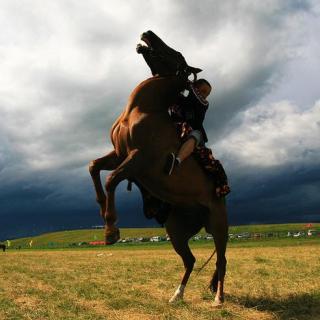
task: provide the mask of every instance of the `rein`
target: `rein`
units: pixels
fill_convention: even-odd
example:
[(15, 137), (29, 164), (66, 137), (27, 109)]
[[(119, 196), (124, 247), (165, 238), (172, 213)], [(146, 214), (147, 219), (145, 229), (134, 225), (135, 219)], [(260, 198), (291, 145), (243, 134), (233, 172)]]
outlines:
[(216, 252), (216, 248), (214, 251), (204, 264), (202, 265), (198, 271), (197, 271), (196, 275), (197, 277), (204, 268), (210, 261)]

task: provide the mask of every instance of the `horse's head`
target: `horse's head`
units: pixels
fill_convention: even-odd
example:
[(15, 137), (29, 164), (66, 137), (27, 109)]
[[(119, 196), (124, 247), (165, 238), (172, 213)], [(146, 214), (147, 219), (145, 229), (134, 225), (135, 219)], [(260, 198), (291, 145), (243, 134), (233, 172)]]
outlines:
[(193, 73), (196, 79), (196, 74), (203, 70), (188, 66), (187, 62), (181, 53), (176, 51), (165, 44), (165, 42), (159, 38), (156, 34), (151, 31), (147, 31), (141, 35), (141, 39), (146, 45), (138, 44), (137, 47), (137, 52), (142, 54), (146, 62), (150, 68), (153, 75), (158, 75), (162, 76), (169, 75), (184, 74), (188, 76)]

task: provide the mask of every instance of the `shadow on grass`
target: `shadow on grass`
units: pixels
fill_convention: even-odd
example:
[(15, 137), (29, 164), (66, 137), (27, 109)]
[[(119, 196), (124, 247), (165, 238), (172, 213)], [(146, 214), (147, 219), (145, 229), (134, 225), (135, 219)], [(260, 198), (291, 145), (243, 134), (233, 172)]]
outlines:
[(259, 311), (270, 312), (276, 315), (278, 320), (299, 319), (317, 320), (320, 319), (320, 292), (315, 292), (313, 293), (307, 293), (303, 294), (291, 295), (283, 299), (279, 298), (264, 297), (236, 296), (228, 295), (227, 300), (237, 304), (239, 304), (246, 308), (253, 308)]

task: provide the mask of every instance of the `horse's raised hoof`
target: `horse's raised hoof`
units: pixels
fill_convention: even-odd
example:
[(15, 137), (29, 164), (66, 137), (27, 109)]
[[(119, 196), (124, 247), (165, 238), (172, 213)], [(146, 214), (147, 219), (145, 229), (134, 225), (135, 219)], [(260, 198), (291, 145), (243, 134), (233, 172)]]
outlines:
[(106, 245), (111, 245), (117, 242), (120, 238), (120, 232), (118, 228), (116, 227), (108, 228), (108, 226), (105, 232), (105, 241)]

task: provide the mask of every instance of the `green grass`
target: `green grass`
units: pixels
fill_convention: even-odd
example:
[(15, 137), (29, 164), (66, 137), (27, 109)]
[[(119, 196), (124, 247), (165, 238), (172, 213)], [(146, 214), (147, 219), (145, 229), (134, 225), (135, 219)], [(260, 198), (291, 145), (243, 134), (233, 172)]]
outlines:
[[(82, 230), (77, 230), (63, 231), (50, 233), (46, 233), (38, 236), (22, 238), (13, 240), (11, 242), (13, 246), (17, 246), (21, 245), (23, 246), (28, 245), (31, 240), (33, 240), (33, 245), (37, 245), (40, 246), (44, 245), (48, 245), (48, 243), (61, 244), (66, 244), (83, 242), (98, 241), (104, 241), (104, 230), (100, 229), (84, 229)], [(160, 235), (161, 236), (166, 234), (164, 228), (122, 228), (121, 231), (121, 235), (123, 238), (130, 237), (138, 237), (142, 236), (149, 237)]]
[[(63, 231), (43, 234), (38, 236), (16, 239), (11, 241), (12, 247), (29, 247), (29, 242), (33, 240), (33, 247), (65, 247), (72, 243), (86, 242), (104, 240), (104, 230), (100, 229), (85, 229), (81, 230), (77, 230)], [(305, 224), (276, 224), (274, 225), (257, 225), (235, 226), (231, 226), (229, 232), (234, 234), (246, 232), (253, 233), (277, 233), (281, 232), (306, 230), (308, 229)], [(121, 228), (121, 238), (130, 238), (145, 237), (149, 238), (153, 236), (165, 236), (166, 232), (164, 228)], [(235, 240), (231, 239), (230, 245), (243, 245), (244, 241), (246, 246), (250, 246), (251, 240)], [(320, 230), (320, 223), (313, 225), (312, 229)], [(269, 239), (263, 239), (263, 242), (268, 241), (269, 245), (272, 244), (273, 238)], [(290, 244), (294, 241), (301, 241), (294, 239), (287, 239)], [(262, 243), (261, 238), (254, 241), (257, 244)], [(205, 231), (201, 230), (200, 234), (204, 235)], [(282, 239), (281, 239), (283, 246), (286, 242)], [(280, 239), (276, 239), (277, 242)]]
[(230, 233), (241, 233), (245, 232), (256, 233), (271, 233), (293, 231), (305, 231), (309, 229), (315, 229), (320, 231), (320, 223), (314, 223), (311, 228), (306, 226), (308, 224), (295, 223), (297, 224), (271, 224), (255, 225), (251, 225), (231, 226), (229, 232)]

